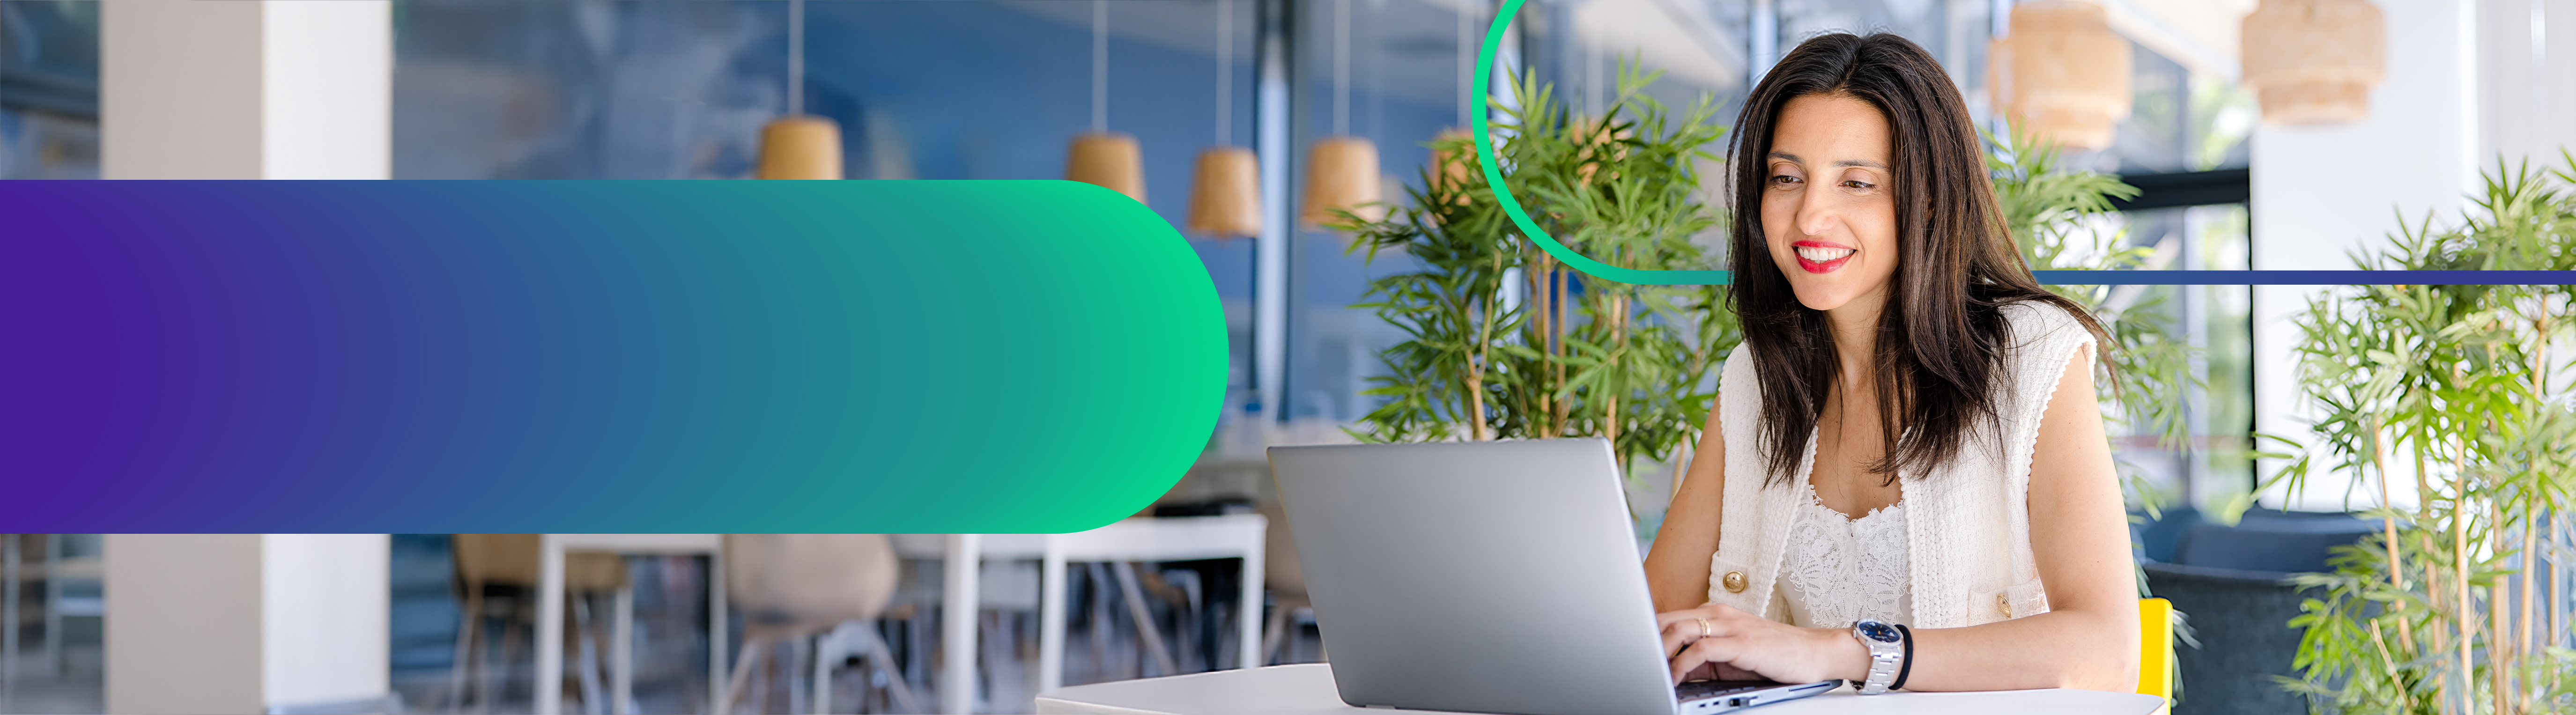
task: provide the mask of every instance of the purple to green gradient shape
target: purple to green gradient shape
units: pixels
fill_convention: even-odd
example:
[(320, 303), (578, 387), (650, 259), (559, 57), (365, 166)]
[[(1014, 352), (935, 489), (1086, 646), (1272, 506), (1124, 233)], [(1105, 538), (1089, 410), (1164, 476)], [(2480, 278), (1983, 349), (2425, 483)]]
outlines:
[(1223, 316), (1210, 278), (1182, 237), (1147, 208), (1098, 186), (1058, 181), (678, 182), (8, 182), (0, 187), (0, 532), (1061, 532), (1093, 527), (1132, 513), (1169, 488), (1200, 452), (1220, 412), (1228, 359)]

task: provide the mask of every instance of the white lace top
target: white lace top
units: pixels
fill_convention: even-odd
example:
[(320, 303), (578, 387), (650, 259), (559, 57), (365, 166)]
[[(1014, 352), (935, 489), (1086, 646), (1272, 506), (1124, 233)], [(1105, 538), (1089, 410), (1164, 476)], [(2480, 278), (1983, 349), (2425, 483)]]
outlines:
[[(1726, 447), (1722, 520), (1716, 552), (1710, 558), (1709, 600), (1777, 621), (1836, 626), (1863, 613), (1924, 629), (1964, 627), (2045, 613), (2049, 603), (2032, 554), (2027, 493), (2038, 428), (2066, 367), (2094, 341), (2073, 314), (2044, 303), (2022, 302), (2002, 307), (2012, 337), (2002, 356), (1994, 406), (1999, 418), (1995, 428), (1972, 435), (1953, 461), (1901, 480), (1899, 505), (1850, 521), (1817, 504), (1804, 479), (1774, 481), (1760, 434), (1762, 392), (1756, 368), (1744, 345), (1724, 365), (1718, 411)], [(1813, 470), (1813, 439), (1794, 474)]]
[(1905, 504), (1900, 501), (1851, 520), (1823, 504), (1810, 486), (1791, 520), (1779, 589), (1794, 626), (1844, 628), (1864, 618), (1896, 623), (1911, 623), (1910, 562)]

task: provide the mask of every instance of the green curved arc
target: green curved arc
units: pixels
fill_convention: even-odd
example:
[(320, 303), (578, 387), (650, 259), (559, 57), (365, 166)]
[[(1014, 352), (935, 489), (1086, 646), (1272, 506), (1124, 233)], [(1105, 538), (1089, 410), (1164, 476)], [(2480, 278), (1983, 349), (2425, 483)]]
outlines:
[(1479, 50), (1477, 68), (1484, 81), (1476, 82), (1475, 98), (1479, 111), (1472, 112), (1474, 135), (1480, 155), (1483, 175), (1505, 213), (1524, 235), (1553, 257), (1587, 276), (1623, 283), (1643, 285), (1726, 285), (1730, 283), (1729, 272), (1724, 270), (1651, 270), (1616, 267), (1591, 259), (1564, 245), (1534, 223), (1506, 186), (1499, 168), (1499, 157), (1491, 136), (1489, 112), (1481, 109), (1490, 106), (1490, 83), (1500, 42), (1524, 0), (1503, 0)]

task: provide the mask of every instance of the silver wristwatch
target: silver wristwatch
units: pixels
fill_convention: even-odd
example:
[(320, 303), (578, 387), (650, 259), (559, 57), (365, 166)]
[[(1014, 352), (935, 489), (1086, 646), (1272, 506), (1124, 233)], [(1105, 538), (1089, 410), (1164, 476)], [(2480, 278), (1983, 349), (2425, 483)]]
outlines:
[(1903, 635), (1894, 625), (1874, 620), (1860, 620), (1853, 625), (1852, 633), (1869, 651), (1871, 665), (1865, 681), (1859, 685), (1858, 694), (1875, 695), (1888, 691), (1899, 672), (1904, 660)]

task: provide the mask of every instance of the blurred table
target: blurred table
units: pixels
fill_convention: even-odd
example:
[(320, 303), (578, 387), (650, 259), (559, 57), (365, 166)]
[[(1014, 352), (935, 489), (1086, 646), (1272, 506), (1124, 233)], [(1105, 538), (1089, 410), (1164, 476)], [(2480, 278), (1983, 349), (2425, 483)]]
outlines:
[[(1086, 685), (1043, 692), (1034, 703), (1040, 715), (1099, 714), (1130, 715), (1193, 715), (1201, 712), (1234, 715), (1312, 715), (1391, 712), (1386, 710), (1353, 707), (1340, 701), (1328, 664), (1298, 664)], [(1822, 715), (1894, 713), (1933, 715), (2055, 715), (2063, 713), (2097, 713), (2103, 715), (2147, 715), (2164, 706), (2162, 699), (2147, 695), (2061, 689), (1954, 693), (1897, 692), (1878, 696), (1858, 696), (1847, 686), (1834, 692), (1745, 711), (1762, 715)], [(1402, 711), (1435, 715), (1433, 711)]]
[[(720, 703), (727, 673), (728, 635), (721, 534), (543, 534), (540, 539), (540, 574), (537, 601), (535, 708), (536, 715), (560, 715), (563, 664), (565, 588), (565, 553), (576, 551), (660, 555), (706, 555), (709, 559), (709, 672), (711, 712), (725, 713), (728, 703)], [(632, 588), (620, 587), (616, 597), (610, 658), (612, 702), (609, 712), (618, 715), (633, 713)]]
[(910, 558), (946, 558), (942, 627), (944, 662), (939, 697), (939, 712), (971, 712), (975, 678), (976, 614), (980, 601), (979, 567), (984, 559), (1041, 560), (1039, 691), (1053, 690), (1061, 683), (1066, 619), (1066, 563), (1071, 562), (1150, 562), (1234, 558), (1243, 559), (1240, 601), (1238, 668), (1259, 664), (1266, 519), (1256, 513), (1200, 517), (1130, 518), (1090, 531), (1062, 534), (896, 535), (896, 551)]

